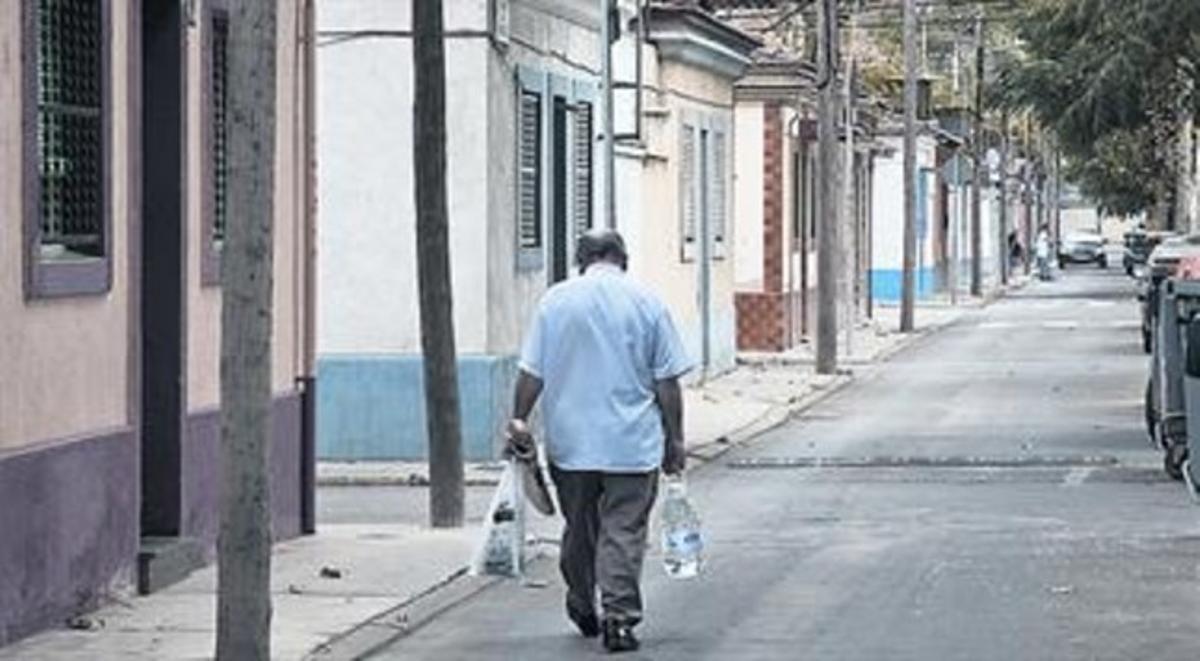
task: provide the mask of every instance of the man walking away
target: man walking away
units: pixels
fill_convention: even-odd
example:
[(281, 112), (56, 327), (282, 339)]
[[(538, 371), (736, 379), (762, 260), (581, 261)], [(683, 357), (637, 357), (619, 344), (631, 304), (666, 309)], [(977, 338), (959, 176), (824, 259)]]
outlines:
[[(666, 308), (655, 295), (626, 275), (627, 252), (620, 234), (610, 230), (594, 230), (579, 238), (576, 254), (582, 276), (551, 287), (540, 303), (520, 360), (509, 440), (515, 451), (527, 452), (534, 442), (525, 423), (540, 395), (549, 465), (565, 520), (559, 567), (567, 585), (566, 613), (586, 638), (603, 634), (603, 644), (610, 653), (636, 650), (640, 644), (632, 631), (643, 616), (640, 577), (646, 547), (649, 515), (657, 493), (659, 469), (670, 475), (685, 469), (681, 392), (678, 378), (692, 368)], [(596, 602), (597, 589), (600, 595), (599, 617)]]

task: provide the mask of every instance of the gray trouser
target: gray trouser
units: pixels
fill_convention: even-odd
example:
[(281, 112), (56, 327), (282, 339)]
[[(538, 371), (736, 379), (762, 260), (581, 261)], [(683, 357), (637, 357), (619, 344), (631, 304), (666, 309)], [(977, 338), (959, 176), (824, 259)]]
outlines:
[(560, 569), (568, 588), (567, 609), (581, 614), (594, 613), (596, 587), (600, 592), (603, 617), (634, 625), (642, 619), (642, 603), (639, 582), (647, 545), (648, 519), (657, 493), (658, 471), (631, 474), (560, 470), (552, 465), (551, 472), (566, 523), (562, 542)]

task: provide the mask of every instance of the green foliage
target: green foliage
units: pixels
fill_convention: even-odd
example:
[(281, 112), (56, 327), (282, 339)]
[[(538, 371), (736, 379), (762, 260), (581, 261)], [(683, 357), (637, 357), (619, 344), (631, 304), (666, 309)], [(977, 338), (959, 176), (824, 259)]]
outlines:
[(1195, 0), (1035, 0), (1017, 27), (1026, 52), (1022, 60), (1002, 63), (988, 101), (995, 107), (1031, 110), (1043, 125), (1053, 128), (1073, 165), (1072, 171), (1081, 187), (1113, 211), (1135, 212), (1152, 206), (1164, 196), (1162, 181), (1169, 178), (1169, 149), (1165, 148), (1181, 118), (1196, 114), (1197, 95), (1193, 93), (1200, 54), (1200, 3)]

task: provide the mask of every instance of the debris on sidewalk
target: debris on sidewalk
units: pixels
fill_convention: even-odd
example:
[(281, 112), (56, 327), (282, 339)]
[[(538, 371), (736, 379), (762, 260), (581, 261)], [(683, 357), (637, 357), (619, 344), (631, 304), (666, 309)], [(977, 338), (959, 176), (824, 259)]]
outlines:
[(343, 576), (342, 570), (334, 567), (327, 566), (320, 568), (319, 574), (320, 578), (327, 579), (341, 579)]

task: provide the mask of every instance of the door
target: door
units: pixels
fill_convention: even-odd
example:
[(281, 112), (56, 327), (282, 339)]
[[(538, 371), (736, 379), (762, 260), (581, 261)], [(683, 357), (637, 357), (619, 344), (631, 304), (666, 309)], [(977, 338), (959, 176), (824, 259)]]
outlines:
[(568, 104), (563, 97), (555, 96), (553, 100), (551, 131), (551, 178), (552, 184), (551, 217), (551, 265), (550, 274), (552, 284), (569, 278), (571, 248), (568, 244), (570, 237), (569, 229), (568, 173)]
[(710, 133), (706, 128), (699, 130), (698, 171), (697, 181), (698, 185), (699, 234), (698, 275), (699, 280), (698, 299), (700, 326), (701, 358), (702, 375), (708, 377), (712, 364), (712, 269), (713, 247), (710, 177), (711, 168)]
[(592, 102), (578, 98), (573, 103), (565, 97), (556, 95), (553, 100), (550, 138), (551, 160), (551, 211), (550, 244), (551, 266), (549, 273), (551, 285), (576, 275), (576, 242), (581, 235), (593, 227), (593, 135)]
[(186, 30), (180, 2), (143, 2), (142, 7), (142, 157), (141, 316), (142, 354), (141, 446), (142, 536), (169, 537), (180, 536), (182, 512), (181, 458), (186, 406), (185, 379), (185, 202), (185, 66)]

